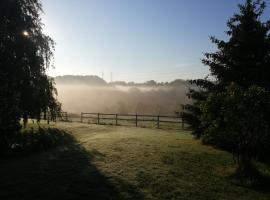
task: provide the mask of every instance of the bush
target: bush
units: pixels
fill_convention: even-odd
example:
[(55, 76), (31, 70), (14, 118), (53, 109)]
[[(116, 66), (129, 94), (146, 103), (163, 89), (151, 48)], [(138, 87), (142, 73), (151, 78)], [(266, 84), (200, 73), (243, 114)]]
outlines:
[(39, 128), (35, 130), (32, 128), (31, 130), (27, 130), (23, 131), (18, 135), (17, 135), (16, 139), (11, 146), (11, 151), (5, 156), (16, 155), (24, 155), (44, 151), (51, 148), (70, 143), (75, 141), (75, 140), (72, 135), (69, 134), (62, 130), (61, 130), (54, 128), (42, 129), (44, 128)]
[(201, 118), (201, 125), (204, 131), (202, 138), (205, 143), (214, 145), (218, 147), (229, 151), (233, 153), (237, 159), (240, 171), (247, 172), (251, 167), (251, 161), (254, 159), (266, 159), (267, 155), (266, 152), (269, 152), (270, 130), (270, 93), (261, 87), (253, 86), (247, 89), (243, 89), (233, 85), (228, 87), (227, 87), (225, 92), (209, 95), (208, 99), (202, 104), (201, 109), (202, 113)]

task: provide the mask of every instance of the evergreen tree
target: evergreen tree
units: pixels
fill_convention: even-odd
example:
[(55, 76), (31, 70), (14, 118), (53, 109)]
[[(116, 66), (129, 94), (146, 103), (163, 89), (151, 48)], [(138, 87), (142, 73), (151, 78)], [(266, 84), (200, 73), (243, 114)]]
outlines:
[[(193, 99), (193, 104), (184, 106), (185, 112), (183, 115), (185, 119), (191, 126), (194, 135), (202, 138), (204, 142), (217, 146), (232, 152), (240, 145), (239, 134), (246, 140), (250, 140), (246, 144), (252, 143), (251, 139), (262, 134), (269, 140), (270, 137), (266, 134), (269, 128), (265, 128), (266, 132), (261, 133), (262, 128), (257, 129), (254, 123), (251, 124), (248, 117), (239, 115), (236, 111), (244, 111), (239, 108), (248, 109), (248, 105), (252, 106), (251, 102), (259, 106), (251, 110), (254, 112), (261, 112), (264, 105), (269, 105), (266, 103), (262, 103), (259, 98), (257, 102), (255, 97), (260, 97), (260, 91), (265, 92), (263, 96), (268, 97), (266, 93), (270, 91), (270, 21), (262, 22), (261, 17), (266, 6), (264, 1), (260, 0), (246, 0), (245, 5), (239, 5), (240, 12), (232, 17), (228, 22), (227, 41), (219, 40), (214, 37), (210, 38), (213, 43), (217, 45), (217, 51), (213, 53), (206, 53), (205, 57), (202, 61), (205, 65), (210, 67), (211, 74), (210, 75), (211, 79), (199, 80), (191, 81), (198, 86), (199, 90), (190, 90), (189, 96)], [(252, 145), (243, 145), (253, 159), (255, 154), (254, 149), (262, 150), (262, 145), (266, 151), (266, 145), (260, 141), (254, 144), (256, 146), (251, 148)], [(267, 118), (255, 118), (258, 116), (251, 116), (258, 123), (259, 127), (267, 127)], [(241, 96), (231, 92), (227, 89), (231, 85), (235, 85)], [(246, 130), (237, 130), (237, 128), (243, 129), (245, 125), (249, 125), (254, 126), (251, 131), (243, 133)], [(225, 105), (222, 98), (227, 98), (232, 99), (230, 107)], [(242, 157), (247, 158), (243, 151), (238, 150), (238, 154)], [(239, 120), (239, 124), (235, 121), (227, 121), (230, 114), (232, 119)], [(249, 158), (247, 163), (238, 163), (242, 166), (247, 166), (251, 159)], [(263, 114), (265, 117), (270, 112), (269, 108)], [(244, 104), (242, 100), (249, 103)], [(245, 95), (249, 96), (247, 99)], [(252, 112), (245, 112), (251, 114)], [(260, 157), (262, 155), (255, 155)]]
[(251, 1), (253, 0), (247, 0), (244, 5), (239, 5), (240, 10), (240, 14), (235, 14), (228, 22), (228, 26), (229, 30), (226, 32), (229, 37), (229, 41), (219, 40), (214, 37), (211, 37), (211, 41), (218, 47), (218, 51), (213, 53), (205, 53), (206, 58), (202, 60), (204, 64), (210, 67), (211, 74), (216, 80), (221, 89), (224, 89), (224, 85), (227, 85), (233, 82), (241, 86), (246, 88), (252, 85), (257, 85), (266, 88), (270, 91), (270, 78), (269, 80), (270, 72), (270, 21), (265, 22), (261, 22), (260, 18), (265, 8), (265, 3), (261, 0)]

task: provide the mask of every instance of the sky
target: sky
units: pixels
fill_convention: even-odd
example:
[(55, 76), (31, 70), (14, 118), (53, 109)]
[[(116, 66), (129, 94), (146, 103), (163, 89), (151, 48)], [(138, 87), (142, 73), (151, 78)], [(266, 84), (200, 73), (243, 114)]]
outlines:
[[(56, 43), (54, 58), (54, 68), (49, 69), (48, 74), (52, 76), (67, 75), (96, 75), (102, 77), (107, 81), (125, 81), (144, 82), (150, 80), (155, 80), (161, 82), (171, 81), (177, 79), (187, 79), (204, 78), (209, 72), (208, 67), (201, 64), (203, 53), (215, 51), (215, 46), (209, 41), (209, 36), (215, 36), (220, 39), (226, 39), (226, 22), (238, 9), (237, 4), (245, 0), (42, 0), (44, 13), (41, 18), (44, 24), (44, 32), (53, 38)], [(262, 20), (270, 19), (270, 0), (265, 0), (268, 6)]]

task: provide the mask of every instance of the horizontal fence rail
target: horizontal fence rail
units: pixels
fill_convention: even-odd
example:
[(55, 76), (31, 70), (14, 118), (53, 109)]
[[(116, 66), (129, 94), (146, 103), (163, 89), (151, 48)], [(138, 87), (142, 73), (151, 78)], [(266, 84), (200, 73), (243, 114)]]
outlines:
[(165, 124), (174, 124), (178, 127), (185, 128), (185, 122), (182, 116), (174, 116), (154, 115), (141, 115), (135, 114), (137, 115), (124, 114), (104, 113), (86, 113), (82, 112), (80, 118), (81, 123), (85, 123), (85, 122), (89, 123), (100, 124), (107, 124), (106, 122), (110, 121), (111, 123), (109, 124), (114, 125), (122, 125), (123, 120), (124, 121), (129, 122), (133, 124), (137, 127), (140, 123), (149, 122), (154, 123), (155, 127), (158, 128)]

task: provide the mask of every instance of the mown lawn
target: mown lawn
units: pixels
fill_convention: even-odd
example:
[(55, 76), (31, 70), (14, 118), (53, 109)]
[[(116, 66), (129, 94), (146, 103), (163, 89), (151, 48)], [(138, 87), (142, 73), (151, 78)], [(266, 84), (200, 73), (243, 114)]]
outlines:
[(107, 199), (181, 199), (208, 200), (215, 199), (230, 200), (234, 199), (241, 200), (251, 200), (270, 199), (270, 189), (262, 191), (239, 185), (231, 176), (236, 167), (230, 154), (202, 145), (199, 140), (194, 140), (188, 131), (151, 129), (119, 126), (103, 126), (74, 123), (58, 123), (49, 126), (63, 129), (75, 137), (70, 143), (43, 152), (9, 160), (0, 161), (0, 199), (23, 199), (27, 200), (38, 199)]

